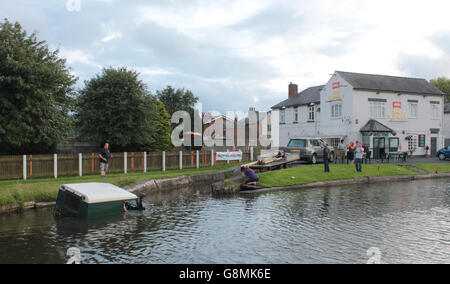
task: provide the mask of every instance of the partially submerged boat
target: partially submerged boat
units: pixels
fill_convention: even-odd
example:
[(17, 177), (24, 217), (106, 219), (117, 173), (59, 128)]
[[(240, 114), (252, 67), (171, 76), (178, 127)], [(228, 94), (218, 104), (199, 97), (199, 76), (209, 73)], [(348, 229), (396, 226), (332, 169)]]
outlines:
[(109, 216), (122, 213), (128, 210), (144, 210), (142, 203), (143, 196), (139, 197), (117, 186), (107, 183), (80, 183), (78, 184), (71, 184), (61, 185), (58, 194), (55, 212), (55, 216), (62, 216), (84, 218), (89, 219), (93, 218)]

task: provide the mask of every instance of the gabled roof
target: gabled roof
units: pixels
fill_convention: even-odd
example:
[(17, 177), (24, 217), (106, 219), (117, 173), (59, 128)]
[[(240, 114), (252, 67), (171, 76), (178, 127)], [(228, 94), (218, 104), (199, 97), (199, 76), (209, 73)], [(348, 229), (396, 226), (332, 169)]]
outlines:
[(278, 109), (284, 107), (292, 107), (304, 105), (308, 105), (312, 103), (320, 103), (320, 91), (323, 89), (324, 85), (320, 85), (322, 86), (317, 86), (308, 88), (301, 92), (295, 96), (284, 101), (272, 107), (272, 109)]
[(450, 113), (450, 103), (448, 103), (444, 105), (444, 113)]
[(352, 85), (355, 90), (362, 90), (386, 92), (419, 94), (424, 95), (445, 95), (444, 93), (432, 85), (424, 79), (402, 77), (398, 77), (383, 75), (379, 75), (355, 73), (339, 71), (335, 72), (345, 79), (348, 83)]
[(369, 120), (367, 124), (359, 131), (364, 132), (390, 132), (388, 133), (394, 132), (394, 130), (375, 120)]

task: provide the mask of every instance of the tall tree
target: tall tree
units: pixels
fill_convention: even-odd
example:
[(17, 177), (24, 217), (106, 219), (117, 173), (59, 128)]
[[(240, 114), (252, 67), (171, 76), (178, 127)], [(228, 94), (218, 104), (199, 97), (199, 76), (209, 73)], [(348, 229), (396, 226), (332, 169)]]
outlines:
[(19, 23), (12, 24), (6, 19), (0, 25), (0, 150), (3, 154), (36, 153), (45, 153), (53, 150), (56, 144), (64, 140), (71, 127), (71, 119), (70, 112), (73, 102), (75, 78), (66, 66), (66, 60), (58, 57), (58, 50), (50, 51), (46, 42), (37, 40), (36, 32), (29, 35), (24, 31)]
[(154, 142), (150, 150), (155, 152), (172, 150), (174, 146), (171, 141), (171, 129), (172, 131), (170, 117), (166, 109), (164, 104), (159, 100), (155, 98), (153, 98), (156, 110), (154, 120), (153, 118), (153, 123), (155, 127), (155, 131), (153, 132), (153, 136)]
[(193, 114), (194, 110), (194, 105), (198, 102), (199, 98), (194, 95), (190, 90), (180, 89), (175, 89), (168, 85), (164, 90), (157, 91), (157, 98), (162, 102), (163, 102), (171, 118), (173, 114), (178, 111), (186, 111)]
[(85, 82), (85, 87), (80, 91), (80, 95), (77, 101), (77, 126), (83, 138), (99, 142), (109, 142), (115, 151), (123, 150), (131, 151), (150, 150), (155, 143), (154, 134), (156, 128), (152, 120), (157, 116), (155, 104), (155, 100), (148, 91), (144, 83), (140, 80), (137, 72), (128, 70), (125, 68), (108, 68), (94, 78)]
[(431, 84), (446, 94), (445, 98), (445, 102), (448, 103), (450, 102), (450, 79), (448, 79), (445, 77), (440, 77), (436, 79), (430, 81)]

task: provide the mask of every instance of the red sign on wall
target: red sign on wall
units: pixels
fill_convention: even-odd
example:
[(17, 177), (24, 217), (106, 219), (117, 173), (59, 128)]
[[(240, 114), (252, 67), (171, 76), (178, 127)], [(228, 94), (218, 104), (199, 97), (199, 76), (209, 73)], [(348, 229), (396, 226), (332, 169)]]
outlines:
[(393, 108), (402, 108), (402, 102), (393, 102)]
[(335, 82), (337, 83), (333, 83), (332, 87), (333, 89), (337, 89), (340, 88), (340, 82)]

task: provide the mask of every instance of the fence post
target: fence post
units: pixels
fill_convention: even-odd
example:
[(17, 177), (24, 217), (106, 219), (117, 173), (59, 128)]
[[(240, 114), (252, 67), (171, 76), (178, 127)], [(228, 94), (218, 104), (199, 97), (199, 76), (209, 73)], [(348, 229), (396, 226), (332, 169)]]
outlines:
[(162, 170), (165, 171), (166, 171), (166, 153), (164, 150), (162, 153)]
[(211, 150), (211, 165), (213, 168), (214, 164), (214, 150)]
[(82, 177), (82, 168), (83, 170), (82, 163), (82, 153), (79, 153), (79, 176)]
[(124, 173), (127, 174), (127, 152), (124, 152)]
[(230, 164), (230, 158), (229, 153), (230, 155), (229, 149), (227, 149), (227, 164)]
[(253, 161), (254, 161), (254, 148), (252, 147), (250, 147), (250, 160)]
[(53, 161), (54, 159), (54, 178), (57, 179), (58, 177), (58, 161), (57, 154), (54, 154)]
[(200, 166), (200, 161), (199, 150), (197, 150), (196, 153), (196, 168), (199, 168)]
[(23, 155), (23, 179), (26, 180), (27, 180), (27, 156), (25, 155)]
[(180, 151), (179, 154), (179, 168), (180, 170), (183, 169), (183, 151)]
[(144, 173), (147, 173), (147, 152), (144, 152)]

